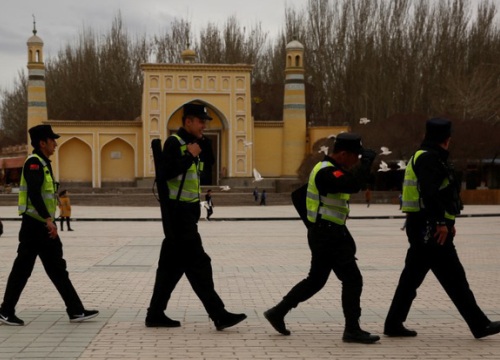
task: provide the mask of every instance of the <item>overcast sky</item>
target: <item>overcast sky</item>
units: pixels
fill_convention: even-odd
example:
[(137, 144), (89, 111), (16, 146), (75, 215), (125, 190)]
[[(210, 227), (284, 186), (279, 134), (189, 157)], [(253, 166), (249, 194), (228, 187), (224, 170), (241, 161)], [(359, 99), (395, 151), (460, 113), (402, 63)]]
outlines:
[[(82, 29), (90, 27), (98, 33), (107, 33), (115, 16), (121, 11), (123, 21), (130, 34), (158, 34), (165, 30), (168, 23), (175, 17), (191, 21), (195, 35), (210, 21), (222, 26), (229, 16), (235, 15), (242, 26), (251, 27), (259, 22), (272, 38), (284, 25), (284, 12), (287, 5), (298, 10), (305, 8), (308, 0), (104, 0), (1, 0), (0, 19), (0, 89), (11, 89), (19, 71), (26, 68), (27, 57), (26, 41), (32, 34), (32, 13), (36, 16), (38, 35), (44, 40), (44, 52), (45, 58), (53, 56), (66, 44), (73, 41), (80, 34)], [(480, 0), (471, 0), (474, 9)], [(496, 5), (500, 10), (500, 0), (492, 0)], [(200, 24), (197, 29), (196, 24)]]
[(196, 24), (203, 28), (210, 21), (222, 26), (229, 17), (235, 14), (241, 25), (250, 27), (260, 22), (264, 30), (275, 35), (284, 24), (284, 14), (286, 5), (299, 9), (306, 5), (308, 0), (139, 0), (1, 0), (0, 21), (0, 89), (10, 89), (20, 69), (26, 69), (27, 56), (26, 41), (32, 34), (33, 23), (32, 14), (36, 16), (37, 35), (44, 41), (44, 54), (45, 58), (55, 55), (66, 43), (74, 41), (83, 28), (91, 27), (98, 33), (107, 33), (115, 16), (121, 12), (123, 22), (130, 33), (149, 34), (159, 34), (174, 17), (191, 21), (195, 34), (199, 33)]

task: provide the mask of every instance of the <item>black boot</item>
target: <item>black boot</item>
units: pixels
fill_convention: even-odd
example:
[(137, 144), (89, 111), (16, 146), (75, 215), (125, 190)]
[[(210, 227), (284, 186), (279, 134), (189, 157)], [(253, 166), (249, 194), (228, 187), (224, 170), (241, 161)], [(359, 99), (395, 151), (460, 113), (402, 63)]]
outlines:
[(500, 321), (496, 321), (492, 322), (482, 329), (473, 332), (474, 337), (477, 338), (481, 338), (492, 335), (500, 333)]
[(370, 344), (379, 341), (380, 337), (377, 335), (372, 335), (368, 332), (361, 329), (358, 321), (354, 322), (346, 322), (345, 330), (344, 331), (342, 340), (345, 342), (357, 343)]
[(401, 323), (395, 324), (391, 324), (385, 323), (384, 329), (384, 333), (386, 336), (393, 337), (413, 337), (417, 336), (417, 332), (413, 330), (407, 328)]
[(146, 327), (180, 327), (181, 323), (179, 321), (171, 319), (168, 317), (162, 312), (163, 313), (155, 314), (147, 314), (147, 316), (145, 322)]
[(286, 327), (284, 320), (284, 318), (289, 311), (293, 308), (283, 300), (275, 306), (264, 312), (264, 316), (270, 323), (275, 330), (284, 335), (290, 335), (291, 333)]
[(215, 317), (214, 323), (218, 331), (224, 330), (226, 328), (231, 327), (239, 323), (247, 318), (246, 314), (240, 313), (242, 314), (236, 314), (225, 311), (216, 318)]

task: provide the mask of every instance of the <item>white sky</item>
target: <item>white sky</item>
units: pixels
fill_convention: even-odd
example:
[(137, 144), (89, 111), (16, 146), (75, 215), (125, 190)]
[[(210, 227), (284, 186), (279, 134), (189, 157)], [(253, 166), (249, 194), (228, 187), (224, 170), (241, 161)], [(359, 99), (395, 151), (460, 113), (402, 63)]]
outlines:
[[(273, 38), (284, 25), (285, 6), (293, 7), (299, 10), (306, 6), (308, 0), (0, 0), (0, 89), (11, 89), (19, 71), (27, 69), (26, 41), (32, 34), (32, 13), (36, 16), (38, 35), (44, 40), (44, 55), (46, 59), (55, 55), (66, 44), (73, 41), (81, 32), (84, 27), (90, 27), (100, 34), (107, 33), (111, 26), (112, 21), (120, 10), (126, 29), (132, 34), (137, 33), (150, 35), (163, 33), (171, 19), (175, 17), (192, 21), (194, 34), (198, 34), (199, 28), (206, 26), (209, 21), (222, 26), (229, 16), (235, 15), (242, 26), (250, 27), (260, 22), (264, 31), (269, 31), (269, 37)], [(480, 0), (470, 0), (471, 5), (474, 9)], [(500, 0), (490, 0), (496, 3), (497, 10), (500, 10)]]
[(163, 33), (171, 19), (175, 17), (189, 20), (193, 26), (194, 33), (198, 34), (197, 24), (203, 27), (212, 22), (222, 26), (229, 17), (235, 15), (242, 26), (252, 27), (260, 21), (264, 31), (268, 31), (270, 36), (277, 34), (284, 24), (285, 6), (292, 6), (300, 10), (306, 5), (308, 0), (158, 0), (0, 0), (0, 89), (11, 89), (19, 71), (26, 68), (27, 56), (26, 41), (32, 34), (33, 25), (32, 13), (36, 16), (37, 35), (44, 41), (44, 55), (46, 59), (55, 55), (66, 44), (73, 41), (81, 32), (83, 28), (91, 27), (99, 34), (107, 33), (115, 16), (120, 12), (125, 26), (131, 35), (135, 33), (149, 35)]

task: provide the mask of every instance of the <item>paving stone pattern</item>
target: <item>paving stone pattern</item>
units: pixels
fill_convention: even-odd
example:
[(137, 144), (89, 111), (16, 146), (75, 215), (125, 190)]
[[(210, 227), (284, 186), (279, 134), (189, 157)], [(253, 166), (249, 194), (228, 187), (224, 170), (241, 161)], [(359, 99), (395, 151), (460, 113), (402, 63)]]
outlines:
[[(343, 317), (340, 302), (341, 285), (333, 273), (324, 289), (311, 299), (290, 312), (285, 320), (293, 335), (284, 337), (273, 330), (261, 313), (277, 302), (296, 283), (307, 275), (310, 261), (305, 229), (300, 220), (260, 221), (229, 221), (235, 217), (295, 218), (292, 206), (240, 207), (215, 208), (214, 221), (200, 221), (199, 226), (206, 250), (212, 259), (216, 288), (230, 311), (248, 313), (248, 319), (240, 325), (218, 332), (185, 278), (181, 280), (173, 294), (167, 310), (168, 315), (182, 322), (182, 327), (171, 329), (145, 328), (144, 319), (152, 291), (162, 236), (161, 222), (157, 221), (159, 210), (153, 207), (92, 207), (76, 206), (73, 210), (75, 232), (60, 232), (71, 278), (87, 308), (101, 310), (100, 316), (86, 323), (69, 324), (62, 301), (38, 261), (17, 308), (17, 315), (27, 323), (22, 327), (0, 326), (0, 359), (180, 359), (261, 359), (430, 359), (500, 359), (500, 335), (476, 340), (433, 275), (429, 274), (419, 292), (406, 324), (420, 333), (415, 339), (382, 338), (380, 342), (372, 345), (342, 343)], [(353, 219), (348, 224), (357, 242), (359, 263), (364, 279), (362, 326), (373, 333), (382, 334), (384, 320), (402, 268), (407, 245), (404, 233), (400, 230), (402, 219)], [(500, 321), (500, 227), (499, 216), (461, 218), (458, 223), (456, 245), (479, 304), (491, 319)], [(16, 253), (20, 221), (4, 221), (5, 234), (0, 238), (0, 291), (2, 295)], [(398, 215), (397, 207), (390, 205), (353, 205), (352, 214), (365, 216)], [(500, 206), (470, 208), (469, 214), (500, 213)], [(0, 218), (10, 218), (15, 211), (14, 206), (0, 206)], [(121, 221), (84, 221), (84, 219), (116, 218)], [(137, 221), (123, 221), (130, 217)]]

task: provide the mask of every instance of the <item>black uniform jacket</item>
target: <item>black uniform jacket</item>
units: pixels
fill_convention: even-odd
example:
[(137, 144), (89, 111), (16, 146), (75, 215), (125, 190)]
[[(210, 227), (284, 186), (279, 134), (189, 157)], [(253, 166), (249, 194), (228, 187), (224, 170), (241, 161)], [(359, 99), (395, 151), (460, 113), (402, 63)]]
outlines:
[[(359, 192), (363, 183), (364, 178), (366, 177), (364, 173), (366, 171), (356, 173), (356, 174), (345, 170), (331, 158), (327, 156), (322, 161), (328, 161), (334, 164), (336, 167), (326, 167), (318, 171), (315, 180), (319, 193), (323, 195), (329, 193), (348, 193), (350, 194)], [(360, 176), (362, 172), (364, 176)]]
[(424, 141), (419, 149), (427, 151), (418, 157), (414, 165), (414, 170), (418, 180), (419, 191), (425, 208), (416, 216), (423, 216), (427, 220), (434, 223), (438, 222), (442, 223), (445, 222), (445, 209), (449, 206), (449, 202), (453, 200), (448, 195), (442, 191), (440, 191), (440, 187), (444, 180), (449, 177), (449, 172), (447, 162), (449, 156), (449, 152), (437, 144), (428, 141)]

